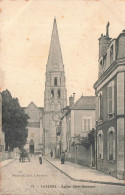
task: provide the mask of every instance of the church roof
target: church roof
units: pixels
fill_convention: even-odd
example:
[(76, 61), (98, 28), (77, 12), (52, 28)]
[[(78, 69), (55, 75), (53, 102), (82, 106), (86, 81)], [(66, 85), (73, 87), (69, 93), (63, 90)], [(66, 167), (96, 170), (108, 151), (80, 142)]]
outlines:
[(44, 107), (37, 107), (35, 103), (31, 101), (29, 105), (27, 107), (23, 107), (21, 108), (25, 109), (32, 105), (38, 109), (43, 113), (44, 111)]
[(58, 33), (56, 19), (54, 19), (53, 28), (51, 38), (50, 48), (49, 53), (47, 65), (47, 71), (64, 71), (63, 65), (64, 67), (63, 62), (62, 55), (60, 45)]
[(71, 110), (95, 110), (95, 96), (81, 96), (76, 103), (72, 106)]
[(41, 112), (44, 112), (44, 107), (38, 107)]

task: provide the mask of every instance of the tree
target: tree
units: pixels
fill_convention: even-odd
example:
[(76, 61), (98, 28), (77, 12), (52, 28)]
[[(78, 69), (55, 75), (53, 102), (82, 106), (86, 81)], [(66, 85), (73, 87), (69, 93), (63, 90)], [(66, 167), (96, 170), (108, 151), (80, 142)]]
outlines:
[(23, 147), (26, 143), (28, 135), (28, 130), (26, 127), (28, 123), (28, 118), (30, 117), (26, 114), (25, 113), (24, 109), (20, 107), (19, 103), (17, 98), (13, 98), (8, 90), (6, 90), (2, 92), (2, 125), (3, 131), (5, 134), (5, 142), (6, 146), (5, 149), (7, 152), (9, 148), (12, 152), (14, 148), (18, 147), (19, 149), (23, 148)]
[(95, 130), (93, 127), (92, 130), (89, 132), (87, 137), (83, 137), (81, 141), (82, 145), (83, 145), (87, 148), (91, 147), (90, 146), (91, 144), (93, 148), (95, 151)]

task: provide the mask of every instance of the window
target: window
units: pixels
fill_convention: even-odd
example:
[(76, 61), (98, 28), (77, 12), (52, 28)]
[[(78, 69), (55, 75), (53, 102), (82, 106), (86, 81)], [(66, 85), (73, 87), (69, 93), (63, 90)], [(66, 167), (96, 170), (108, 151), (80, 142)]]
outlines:
[(106, 54), (103, 59), (104, 65), (104, 69), (106, 69), (106, 65), (108, 64), (106, 64), (107, 58), (107, 54)]
[(52, 88), (51, 93), (51, 98), (55, 97), (54, 96), (54, 90)]
[(109, 117), (112, 117), (114, 112), (114, 81), (111, 81), (108, 86), (108, 111)]
[(55, 106), (53, 101), (50, 106), (50, 110), (53, 111), (54, 111), (55, 107), (54, 109)]
[(57, 86), (57, 77), (55, 77), (54, 80), (54, 86)]
[(91, 124), (92, 122), (91, 118), (83, 118), (83, 131), (86, 130), (91, 130), (92, 128), (92, 124)]
[(103, 64), (103, 60), (101, 60), (100, 63), (101, 67)]
[(110, 64), (112, 64), (113, 60), (113, 44), (110, 49)]
[(114, 127), (110, 127), (107, 134), (107, 159), (110, 160), (115, 160), (115, 131)]
[(103, 131), (101, 130), (99, 130), (97, 137), (97, 158), (99, 159), (103, 159)]
[(60, 88), (57, 92), (57, 97), (60, 98), (61, 97)]
[(98, 99), (98, 119), (101, 120), (102, 120), (103, 116), (102, 118), (102, 110), (103, 108), (102, 105), (103, 107), (102, 102), (102, 90), (99, 94)]

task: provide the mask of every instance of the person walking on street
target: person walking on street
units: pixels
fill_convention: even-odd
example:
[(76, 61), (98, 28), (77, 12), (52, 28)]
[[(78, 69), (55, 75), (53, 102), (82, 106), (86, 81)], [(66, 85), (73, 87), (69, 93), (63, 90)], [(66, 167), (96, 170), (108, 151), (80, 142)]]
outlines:
[(52, 159), (53, 156), (53, 152), (52, 149), (50, 153)]
[(64, 164), (65, 160), (65, 153), (63, 151), (61, 158), (61, 164)]
[(42, 164), (42, 153), (40, 153), (39, 156), (39, 163)]

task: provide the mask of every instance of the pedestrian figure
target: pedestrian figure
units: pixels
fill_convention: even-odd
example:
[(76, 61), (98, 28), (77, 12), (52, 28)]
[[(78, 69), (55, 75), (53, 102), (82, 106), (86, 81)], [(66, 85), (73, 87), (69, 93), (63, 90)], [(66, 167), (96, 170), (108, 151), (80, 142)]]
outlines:
[(52, 159), (53, 156), (53, 152), (52, 149), (50, 153)]
[(63, 151), (61, 158), (61, 164), (64, 164), (65, 160), (65, 153)]
[(39, 163), (42, 164), (42, 154), (40, 152), (39, 159)]

